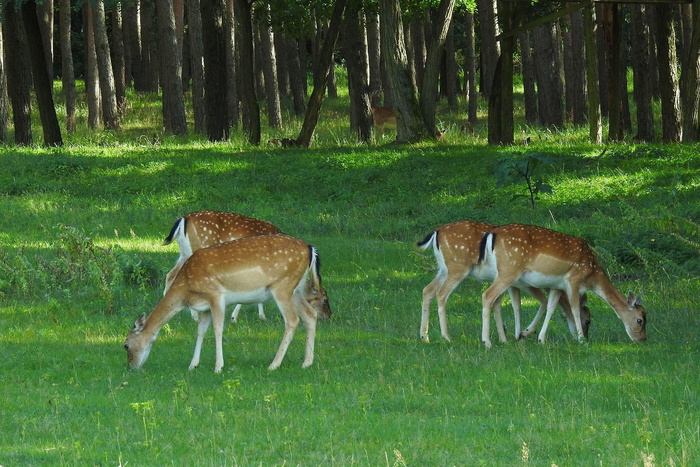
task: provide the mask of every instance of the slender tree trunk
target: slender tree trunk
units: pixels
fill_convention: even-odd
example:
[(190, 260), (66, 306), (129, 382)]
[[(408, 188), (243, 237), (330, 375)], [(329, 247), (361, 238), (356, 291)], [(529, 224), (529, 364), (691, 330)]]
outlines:
[(586, 78), (585, 74), (581, 73), (581, 64), (585, 63), (585, 53), (583, 20), (581, 12), (577, 12), (569, 15), (569, 26), (568, 31), (565, 35), (565, 70), (566, 100), (568, 119), (576, 125), (586, 124), (587, 118), (586, 95)]
[(205, 79), (204, 61), (203, 54), (202, 24), (199, 0), (188, 0), (188, 7), (187, 11), (188, 19), (188, 35), (190, 55), (190, 66), (192, 82), (192, 100), (194, 123), (194, 131), (197, 133), (206, 133)]
[(499, 32), (496, 11), (496, 0), (477, 0), (477, 8), (479, 19), (479, 35), (481, 42), (481, 68), (480, 66), (481, 76), (480, 87), (482, 96), (487, 100), (489, 98), (494, 77), (496, 65), (500, 54), (500, 46), (496, 40), (496, 36)]
[(682, 131), (680, 107), (680, 96), (675, 43), (675, 33), (672, 12), (670, 5), (656, 5), (657, 31), (657, 45), (659, 65), (659, 74), (661, 93), (662, 125), (663, 138), (664, 142), (679, 142), (682, 138)]
[(277, 59), (274, 46), (274, 36), (271, 23), (271, 17), (269, 5), (261, 5), (262, 10), (263, 20), (260, 24), (261, 40), (261, 52), (264, 57), (262, 64), (265, 77), (265, 81), (268, 116), (268, 123), (271, 128), (280, 128), (282, 124), (281, 106), (279, 92), (279, 86), (277, 72)]
[(700, 74), (700, 0), (694, 0), (692, 8), (692, 27), (688, 28), (692, 30), (688, 41), (687, 52), (684, 56), (682, 67), (681, 82), (681, 94), (683, 114), (683, 141), (688, 142), (697, 141), (700, 134), (700, 87), (698, 84), (698, 78)]
[[(0, 143), (6, 142), (7, 138), (7, 130), (9, 123), (10, 116), (9, 111), (9, 101), (7, 88), (6, 71), (3, 53), (0, 53)], [(0, 23), (0, 51), (4, 51), (3, 33), (2, 31), (3, 27)]]
[(452, 16), (454, 8), (455, 0), (441, 0), (434, 26), (434, 34), (430, 42), (429, 48), (427, 56), (423, 84), (420, 95), (420, 106), (424, 122), (430, 134), (434, 135), (436, 131), (435, 120), (438, 92), (438, 84), (440, 65), (449, 28), (452, 21)]
[(536, 72), (538, 87), (538, 104), (540, 120), (544, 125), (563, 129), (564, 118), (563, 113), (563, 97), (561, 65), (559, 58), (559, 43), (556, 39), (558, 26), (554, 23), (550, 23), (533, 29), (534, 56), (536, 67)]
[(351, 129), (357, 133), (360, 142), (367, 142), (371, 140), (372, 121), (371, 106), (368, 93), (369, 85), (368, 61), (366, 35), (361, 8), (362, 4), (361, 0), (350, 0), (346, 9), (342, 35), (344, 54), (346, 60), (348, 76), (348, 84), (350, 100), (350, 117)]
[(42, 39), (42, 46), (44, 50), (45, 64), (50, 81), (53, 81), (54, 72), (53, 68), (54, 52), (54, 42), (53, 38), (54, 26), (54, 4), (53, 0), (46, 0), (36, 4), (36, 15), (37, 17)]
[(63, 142), (53, 99), (53, 81), (47, 70), (44, 43), (37, 15), (36, 3), (31, 0), (22, 5), (22, 14), (29, 51), (35, 92), (43, 129), (44, 141), (45, 146), (62, 146)]
[(464, 84), (465, 96), (467, 100), (467, 108), (468, 122), (473, 130), (477, 122), (478, 106), (477, 83), (476, 63), (475, 42), (474, 17), (473, 12), (467, 11), (465, 17), (465, 21), (464, 72), (465, 82)]
[(274, 36), (274, 47), (277, 60), (277, 70), (278, 92), (281, 99), (289, 99), (291, 96), (291, 88), (289, 80), (289, 70), (290, 52), (288, 49), (288, 44), (287, 37), (282, 33), (277, 32)]
[(445, 93), (450, 111), (454, 113), (459, 112), (459, 106), (458, 97), (460, 93), (460, 86), (459, 69), (456, 54), (456, 48), (454, 28), (455, 22), (453, 17), (448, 32), (445, 47), (445, 74), (444, 72)]
[(293, 37), (286, 40), (289, 53), (289, 64), (290, 86), (292, 94), (294, 111), (295, 115), (299, 116), (304, 114), (306, 110), (306, 68), (302, 64), (299, 48), (304, 44)]
[(519, 38), (521, 53), (525, 111), (525, 118), (528, 123), (535, 124), (539, 122), (539, 116), (537, 102), (536, 79), (535, 67), (529, 31), (525, 31), (519, 34)]
[(31, 123), (31, 109), (30, 90), (32, 79), (29, 58), (29, 49), (22, 19), (22, 15), (16, 12), (13, 4), (5, 4), (3, 12), (5, 20), (2, 29), (6, 55), (7, 87), (12, 109), (15, 143), (19, 145), (31, 145), (33, 141)]
[(180, 51), (177, 41), (175, 16), (172, 0), (156, 0), (158, 30), (159, 50), (162, 90), (162, 106), (163, 124), (166, 132), (178, 135), (187, 135), (187, 126), (185, 114), (184, 98), (182, 84), (182, 68), (180, 58)]
[(260, 112), (257, 100), (253, 69), (254, 59), (253, 40), (252, 17), (252, 5), (246, 0), (236, 0), (234, 7), (239, 40), (238, 48), (241, 65), (248, 64), (246, 72), (240, 73), (240, 88), (242, 107), (242, 122), (243, 130), (250, 144), (255, 145), (260, 145)]
[(66, 128), (69, 134), (76, 132), (76, 89), (71, 42), (71, 4), (70, 0), (60, 0), (59, 8), (60, 38), (60, 42), (62, 62), (62, 85), (65, 102), (66, 114)]
[(589, 133), (591, 141), (595, 144), (602, 144), (602, 122), (600, 102), (599, 76), (598, 69), (596, 41), (597, 33), (597, 22), (595, 16), (595, 7), (587, 7), (582, 10), (585, 35), (586, 75), (586, 79), (588, 86), (588, 111)]
[(101, 98), (99, 76), (97, 68), (97, 59), (95, 42), (94, 25), (91, 3), (87, 2), (83, 7), (84, 15), (86, 52), (85, 63), (85, 82), (88, 105), (88, 127), (93, 130), (98, 129), (102, 122), (101, 105)]
[(135, 88), (138, 89), (137, 82), (140, 82), (141, 66), (141, 49), (140, 30), (138, 26), (139, 10), (139, 5), (138, 0), (132, 2), (127, 2), (123, 4), (123, 29), (125, 56), (125, 87), (129, 88), (133, 83)]
[(122, 3), (115, 3), (112, 7), (112, 37), (113, 61), (117, 107), (120, 115), (123, 115), (126, 101), (126, 65), (123, 28)]
[(141, 50), (143, 78), (142, 88), (139, 91), (156, 93), (159, 89), (157, 34), (153, 30), (155, 27), (155, 4), (153, 1), (145, 0), (140, 3)]
[(226, 51), (226, 59), (227, 73), (226, 77), (227, 85), (227, 110), (228, 114), (229, 128), (237, 129), (241, 121), (241, 102), (239, 90), (239, 85), (240, 73), (245, 69), (241, 67), (238, 46), (239, 40), (237, 36), (235, 13), (234, 0), (226, 0), (226, 21), (225, 29)]
[(622, 141), (624, 136), (622, 121), (622, 77), (621, 73), (622, 69), (621, 63), (622, 57), (622, 16), (618, 4), (603, 4), (603, 19), (605, 31), (607, 56), (608, 56), (608, 96), (609, 124), (608, 141)]
[(369, 83), (371, 107), (380, 107), (382, 100), (382, 78), (380, 48), (379, 18), (377, 13), (369, 11), (365, 11), (366, 17), (369, 69)]
[(102, 0), (97, 0), (92, 11), (93, 13), (93, 23), (95, 38), (95, 45), (97, 57), (97, 62), (102, 100), (102, 111), (105, 128), (111, 130), (118, 130), (120, 127), (116, 96), (115, 84), (106, 29), (104, 4)]
[(313, 81), (314, 86), (305, 115), (305, 117), (300, 134), (296, 141), (299, 146), (306, 147), (310, 146), (317, 123), (325, 92), (325, 88), (328, 81), (328, 75), (332, 66), (333, 52), (339, 33), (346, 4), (346, 0), (336, 0), (328, 30), (319, 57), (318, 66), (315, 68)]
[(632, 61), (634, 93), (636, 108), (637, 133), (635, 139), (642, 141), (653, 141), (654, 135), (651, 82), (647, 71), (650, 69), (649, 48), (648, 6), (641, 4), (632, 6)]

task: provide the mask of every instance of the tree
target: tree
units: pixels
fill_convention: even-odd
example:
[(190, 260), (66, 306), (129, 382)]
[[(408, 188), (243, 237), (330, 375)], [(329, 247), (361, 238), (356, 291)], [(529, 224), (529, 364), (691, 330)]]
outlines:
[(97, 129), (102, 121), (101, 106), (101, 99), (99, 77), (97, 67), (97, 62), (93, 21), (91, 2), (86, 2), (83, 7), (85, 30), (84, 34), (86, 55), (85, 60), (85, 82), (88, 107), (88, 125), (90, 129)]
[(366, 142), (371, 140), (372, 123), (371, 104), (369, 98), (369, 82), (367, 45), (365, 29), (363, 25), (362, 0), (350, 0), (347, 6), (343, 26), (343, 50), (346, 61), (348, 76), (348, 90), (350, 98), (350, 127), (357, 132), (359, 141)]
[(124, 26), (122, 14), (122, 7), (121, 3), (116, 3), (112, 5), (111, 15), (112, 23), (112, 42), (113, 70), (115, 82), (115, 90), (118, 110), (121, 115), (125, 107), (127, 81), (126, 74), (126, 55), (124, 39)]
[(9, 104), (7, 92), (7, 84), (5, 72), (4, 59), (2, 51), (4, 50), (3, 43), (2, 26), (0, 23), (0, 143), (5, 142), (7, 137), (7, 128), (9, 121)]
[(657, 40), (658, 60), (661, 97), (662, 124), (663, 140), (667, 142), (677, 142), (681, 141), (682, 131), (680, 109), (680, 96), (677, 65), (676, 52), (674, 39), (675, 33), (671, 5), (656, 5)]
[(521, 54), (523, 87), (525, 111), (525, 118), (528, 123), (535, 124), (539, 122), (539, 115), (537, 102), (536, 79), (535, 67), (529, 31), (524, 31), (519, 34), (519, 39)]
[(62, 84), (66, 110), (66, 128), (69, 133), (74, 133), (76, 129), (75, 115), (76, 109), (76, 95), (75, 80), (71, 42), (71, 7), (70, 0), (60, 0), (59, 7), (59, 15), (60, 43), (62, 62)]
[(313, 81), (313, 88), (306, 111), (302, 128), (296, 142), (299, 146), (306, 147), (310, 146), (318, 120), (320, 111), (322, 105), (331, 67), (333, 66), (333, 51), (338, 37), (347, 0), (336, 0), (328, 28), (321, 51), (318, 57), (318, 65), (314, 68)]
[(195, 133), (206, 133), (206, 112), (204, 91), (205, 89), (205, 73), (203, 59), (202, 24), (199, 0), (188, 0), (189, 9), (187, 9), (188, 17), (188, 35), (190, 55), (190, 69), (192, 81), (192, 101)]
[(43, 129), (44, 141), (45, 146), (61, 146), (63, 142), (53, 99), (53, 81), (47, 70), (44, 43), (37, 15), (36, 2), (30, 0), (22, 5), (22, 16), (28, 45), (35, 92)]
[(496, 12), (496, 0), (477, 0), (477, 7), (479, 23), (479, 36), (481, 43), (481, 65), (480, 69), (481, 73), (480, 88), (482, 96), (488, 100), (490, 95), (496, 67), (500, 52), (500, 48), (496, 38), (498, 32), (498, 28)]
[(649, 52), (649, 39), (650, 35), (648, 17), (648, 6), (640, 4), (632, 7), (632, 36), (631, 45), (634, 91), (634, 98), (636, 105), (637, 132), (635, 139), (642, 141), (654, 141), (654, 129), (652, 105), (652, 90), (648, 72), (651, 68)]
[(692, 33), (690, 36), (682, 66), (681, 83), (681, 92), (683, 115), (683, 141), (697, 141), (700, 133), (700, 87), (698, 84), (698, 79), (700, 72), (700, 0), (695, 0), (692, 7)]
[(551, 22), (533, 29), (533, 39), (534, 57), (538, 92), (538, 105), (540, 121), (543, 125), (559, 128), (563, 128), (564, 117), (563, 112), (563, 87), (562, 68), (559, 37), (559, 27), (557, 22)]
[(476, 60), (474, 26), (474, 15), (472, 11), (467, 11), (465, 15), (465, 34), (464, 57), (464, 92), (468, 103), (467, 108), (468, 121), (472, 128), (473, 128), (477, 121), (478, 104), (477, 87)]
[(159, 41), (162, 96), (162, 112), (165, 131), (178, 135), (187, 135), (187, 128), (182, 81), (182, 68), (176, 34), (174, 9), (171, 0), (157, 0), (156, 4), (159, 35)]
[[(242, 126), (249, 143), (253, 145), (260, 145), (260, 111), (257, 98), (254, 75), (254, 54), (252, 20), (252, 4), (247, 0), (234, 0), (234, 10), (238, 33), (238, 43), (239, 59), (241, 64), (247, 64), (245, 72), (241, 72), (239, 76), (240, 92), (242, 108)], [(205, 76), (209, 77), (209, 67)]]
[(401, 9), (398, 0), (380, 0), (380, 36), (381, 54), (383, 58), (386, 70), (386, 85), (389, 89), (392, 99), (392, 105), (397, 115), (397, 135), (395, 141), (401, 143), (418, 141), (428, 137), (428, 131), (422, 116), (415, 88), (412, 83), (404, 39)]
[(116, 130), (120, 128), (118, 107), (117, 106), (116, 91), (110, 52), (106, 29), (104, 4), (102, 0), (97, 0), (92, 10), (94, 34), (95, 38), (95, 47), (97, 59), (97, 65), (99, 76), (100, 90), (102, 101), (102, 112), (105, 129)]
[(29, 50), (22, 20), (22, 15), (18, 13), (12, 3), (6, 3), (3, 11), (5, 20), (2, 30), (6, 54), (7, 86), (12, 109), (15, 141), (19, 145), (32, 145), (30, 88), (31, 84), (31, 71), (29, 61)]
[(452, 21), (452, 16), (454, 8), (455, 0), (441, 0), (434, 24), (434, 33), (431, 39), (427, 55), (425, 70), (420, 96), (420, 107), (423, 117), (424, 122), (430, 134), (435, 134), (436, 130), (435, 115), (437, 102), (440, 65), (449, 28)]
[(278, 78), (277, 75), (277, 59), (274, 44), (274, 36), (272, 28), (269, 4), (262, 5), (262, 19), (260, 23), (260, 47), (263, 58), (262, 63), (263, 68), (266, 93), (269, 126), (275, 128), (280, 128), (282, 124), (282, 120)]

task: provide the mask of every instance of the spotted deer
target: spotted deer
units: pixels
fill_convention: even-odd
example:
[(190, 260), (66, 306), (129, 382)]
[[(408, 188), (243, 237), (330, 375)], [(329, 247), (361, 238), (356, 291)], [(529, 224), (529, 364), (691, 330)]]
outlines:
[(191, 370), (199, 366), (202, 343), (209, 326), (213, 321), (216, 350), (215, 372), (221, 372), (224, 366), (222, 343), (225, 307), (232, 303), (260, 303), (273, 298), (284, 318), (285, 330), (279, 349), (268, 369), (275, 370), (280, 366), (300, 319), (306, 328), (306, 345), (303, 369), (313, 364), (317, 315), (330, 318), (331, 312), (327, 294), (321, 283), (320, 266), (317, 250), (306, 242), (280, 233), (243, 238), (211, 247), (196, 250), (184, 264), (153, 311), (147, 317), (142, 313), (129, 332), (124, 345), (130, 368), (140, 368), (146, 360), (161, 328), (181, 310), (188, 307), (202, 313), (198, 326), (198, 334), (193, 357), (189, 366)]
[[(433, 299), (437, 299), (439, 321), (442, 337), (451, 341), (448, 331), (446, 313), (446, 303), (451, 293), (467, 276), (482, 281), (494, 281), (495, 271), (486, 265), (479, 263), (479, 246), (484, 235), (496, 225), (464, 220), (456, 222), (442, 225), (426, 236), (417, 246), (423, 249), (432, 248), (437, 262), (438, 270), (435, 278), (423, 289), (422, 312), (420, 335), (424, 341), (429, 342), (428, 334), (430, 307)], [(515, 335), (517, 339), (533, 333), (546, 308), (547, 297), (541, 290), (531, 287), (523, 287), (542, 304), (537, 314), (525, 331), (521, 333), (520, 312), (520, 288), (513, 286), (508, 289), (514, 311), (515, 323)], [(575, 331), (575, 324), (570, 305), (565, 296), (559, 302), (571, 330)], [(501, 343), (506, 341), (500, 310), (500, 300), (496, 300), (494, 314)], [(586, 335), (590, 321), (590, 313), (587, 307), (581, 307), (582, 321)], [(546, 329), (540, 335), (540, 340), (544, 340)]]
[[(280, 229), (269, 222), (244, 216), (240, 214), (205, 210), (190, 213), (176, 220), (168, 236), (164, 241), (164, 245), (169, 245), (174, 239), (178, 244), (180, 255), (175, 265), (166, 277), (165, 294), (185, 261), (198, 249), (216, 245), (244, 237), (280, 232)], [(237, 304), (232, 312), (231, 320), (236, 323), (242, 304)], [(258, 314), (261, 319), (266, 319), (264, 312), (263, 303), (258, 303)], [(199, 319), (196, 311), (192, 310), (192, 318)]]
[(635, 342), (646, 341), (646, 312), (641, 303), (642, 296), (629, 292), (627, 298), (614, 287), (590, 246), (582, 239), (537, 226), (518, 224), (510, 224), (490, 229), (481, 241), (479, 262), (496, 269), (495, 279), (482, 295), (482, 341), (489, 346), (489, 311), (496, 306), (502, 294), (514, 284), (525, 284), (531, 287), (552, 289), (547, 305), (547, 312), (543, 326), (545, 330), (560, 296), (566, 296), (570, 302), (579, 340), (585, 336), (581, 320), (581, 301), (578, 297), (588, 291), (592, 291), (610, 305), (624, 324), (628, 336)]
[(385, 127), (391, 129), (396, 129), (397, 122), (396, 118), (396, 114), (393, 108), (387, 107), (373, 107), (371, 110), (374, 124), (377, 131), (377, 133), (380, 138), (383, 137), (384, 129)]

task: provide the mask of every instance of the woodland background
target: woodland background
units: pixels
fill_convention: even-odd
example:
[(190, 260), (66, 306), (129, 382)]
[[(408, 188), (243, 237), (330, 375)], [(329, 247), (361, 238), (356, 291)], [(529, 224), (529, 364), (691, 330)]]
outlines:
[[(467, 115), (455, 124), (468, 134), (477, 122), (479, 98), (488, 103), (489, 143), (511, 143), (513, 75), (522, 80), (527, 123), (555, 130), (569, 124), (588, 125), (593, 143), (634, 138), (644, 141), (696, 141), (698, 136), (698, 52), (700, 45), (700, 7), (697, 1), (601, 2), (535, 2), (515, 0), (368, 1), (356, 0), (321, 1), (177, 0), (140, 1), (6, 0), (2, 1), (2, 59), (0, 63), (0, 142), (33, 145), (32, 105), (39, 109), (44, 145), (62, 145), (64, 135), (77, 131), (76, 107), (87, 106), (86, 126), (93, 130), (118, 130), (125, 112), (134, 112), (126, 98), (126, 89), (162, 96), (162, 132), (176, 135), (205, 134), (210, 141), (227, 141), (233, 132), (242, 131), (251, 145), (260, 144), (261, 124), (280, 129), (286, 112), (304, 117), (303, 126), (293, 138), (298, 146), (310, 146), (324, 97), (337, 95), (336, 70), (342, 66), (348, 75), (350, 125), (360, 142), (371, 140), (371, 106), (395, 107), (399, 120), (396, 141), (415, 141), (435, 135), (438, 102), (446, 113)], [(63, 110), (58, 112), (52, 83), (60, 77)], [(85, 92), (76, 92), (76, 81), (85, 83)]]

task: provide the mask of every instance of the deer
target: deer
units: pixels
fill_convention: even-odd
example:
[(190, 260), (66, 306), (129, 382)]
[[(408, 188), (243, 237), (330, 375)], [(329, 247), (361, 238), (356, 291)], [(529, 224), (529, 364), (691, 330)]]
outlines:
[[(179, 248), (180, 254), (175, 265), (167, 275), (164, 295), (168, 290), (185, 261), (198, 249), (212, 246), (248, 236), (267, 234), (280, 232), (279, 228), (266, 221), (248, 217), (234, 213), (204, 210), (190, 213), (177, 219), (163, 245), (167, 245), (176, 240)], [(231, 315), (231, 321), (236, 323), (241, 309), (241, 304), (237, 304)], [(263, 304), (258, 302), (258, 314), (260, 319), (266, 320)], [(197, 321), (198, 317), (197, 311), (191, 310), (193, 318)]]
[(383, 137), (384, 127), (395, 129), (397, 124), (396, 114), (393, 108), (389, 107), (373, 107), (371, 110), (374, 124), (377, 130), (377, 134), (381, 139)]
[[(430, 342), (428, 333), (430, 308), (433, 299), (437, 298), (439, 320), (442, 337), (448, 341), (451, 341), (447, 326), (446, 311), (447, 300), (456, 287), (468, 276), (481, 281), (493, 281), (495, 277), (495, 270), (479, 264), (479, 247), (483, 236), (496, 225), (464, 220), (442, 225), (435, 229), (416, 245), (424, 251), (432, 246), (438, 267), (436, 277), (423, 289), (422, 314), (420, 336), (423, 341)], [(541, 290), (531, 287), (525, 287), (528, 292), (539, 301), (541, 305), (536, 316), (525, 331), (521, 333), (520, 314), (520, 289), (515, 286), (508, 289), (514, 311), (515, 323), (515, 337), (519, 339), (533, 333), (545, 310), (547, 297)], [(571, 332), (575, 332), (575, 324), (570, 305), (566, 297), (561, 297), (559, 303), (563, 310)], [(500, 311), (500, 300), (497, 300), (494, 310), (494, 315), (497, 325), (500, 341), (506, 342)], [(584, 305), (581, 309), (584, 331), (587, 336), (590, 319), (590, 311)], [(543, 340), (547, 330), (539, 335)]]
[(496, 270), (495, 281), (482, 293), (482, 342), (489, 347), (489, 313), (505, 291), (514, 284), (525, 284), (531, 287), (550, 289), (545, 321), (541, 332), (545, 332), (559, 297), (566, 296), (570, 302), (579, 340), (584, 340), (584, 334), (581, 319), (581, 294), (591, 291), (603, 299), (623, 322), (628, 335), (633, 342), (644, 342), (646, 338), (646, 312), (641, 303), (642, 293), (636, 295), (630, 291), (626, 297), (614, 286), (601, 266), (593, 250), (583, 239), (538, 226), (519, 224), (510, 224), (493, 228), (481, 239), (479, 261)]
[(127, 336), (124, 346), (127, 352), (128, 365), (133, 369), (139, 369), (146, 360), (161, 328), (181, 310), (188, 307), (201, 313), (194, 353), (189, 369), (193, 370), (199, 366), (202, 343), (209, 326), (213, 322), (216, 349), (215, 373), (220, 373), (224, 366), (222, 343), (225, 307), (232, 303), (257, 303), (274, 299), (284, 319), (285, 329), (279, 348), (268, 370), (279, 369), (300, 319), (306, 328), (306, 340), (305, 355), (302, 367), (307, 368), (313, 363), (317, 317), (330, 318), (331, 311), (327, 294), (322, 285), (320, 273), (320, 262), (316, 248), (299, 239), (280, 233), (247, 237), (195, 251), (184, 264), (161, 300), (147, 317), (143, 313), (136, 321)]

